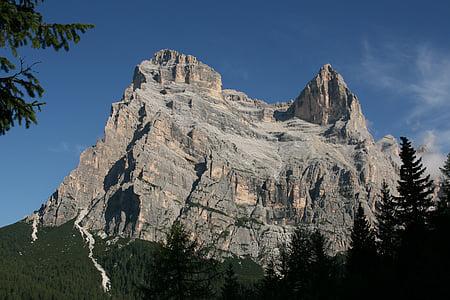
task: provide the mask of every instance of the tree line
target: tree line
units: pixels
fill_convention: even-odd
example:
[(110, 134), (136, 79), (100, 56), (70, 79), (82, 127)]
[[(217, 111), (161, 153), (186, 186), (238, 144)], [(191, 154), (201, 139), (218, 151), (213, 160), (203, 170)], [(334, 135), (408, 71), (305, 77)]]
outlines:
[(450, 277), (450, 153), (442, 169), (442, 183), (438, 198), (434, 197), (434, 184), (409, 140), (402, 136), (400, 157), (402, 162), (396, 196), (389, 188), (387, 183), (383, 182), (376, 205), (375, 220), (368, 220), (363, 203), (356, 205), (350, 245), (346, 253), (330, 256), (327, 252), (327, 241), (319, 231), (312, 231), (300, 226), (295, 229), (289, 242), (279, 246), (279, 254), (270, 258), (264, 269), (264, 278), (251, 285), (244, 285), (240, 283), (231, 265), (220, 271), (218, 262), (208, 256), (207, 251), (189, 238), (189, 234), (180, 223), (175, 223), (168, 234), (166, 242), (156, 254), (142, 290), (143, 299), (208, 299), (212, 298), (229, 299), (436, 299), (450, 299), (450, 287), (446, 284)]

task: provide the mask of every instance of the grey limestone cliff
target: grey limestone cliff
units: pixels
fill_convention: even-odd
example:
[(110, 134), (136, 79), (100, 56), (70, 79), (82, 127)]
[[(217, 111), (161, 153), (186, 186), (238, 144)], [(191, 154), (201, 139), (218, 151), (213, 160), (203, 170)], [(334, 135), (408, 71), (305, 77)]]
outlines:
[(272, 105), (260, 100), (255, 100), (239, 91), (222, 89), (221, 75), (192, 56), (182, 54), (172, 50), (161, 50), (150, 60), (144, 61), (136, 68), (132, 84), (126, 90), (121, 101), (112, 104), (112, 111), (105, 128), (104, 138), (81, 154), (79, 166), (69, 174), (39, 211), (40, 224), (46, 226), (57, 226), (76, 218), (82, 210), (86, 215), (81, 221), (82, 226), (101, 235), (117, 235), (154, 241), (162, 239), (169, 226), (177, 219), (181, 220), (200, 241), (213, 245), (219, 252), (250, 256), (256, 259), (262, 259), (289, 235), (295, 225), (300, 224), (321, 230), (330, 240), (330, 252), (346, 249), (355, 208), (361, 201), (370, 217), (383, 179), (394, 185), (397, 174), (390, 140), (376, 144), (367, 129), (358, 98), (350, 92), (341, 76), (328, 65), (323, 66), (318, 74), (305, 88), (294, 102)]

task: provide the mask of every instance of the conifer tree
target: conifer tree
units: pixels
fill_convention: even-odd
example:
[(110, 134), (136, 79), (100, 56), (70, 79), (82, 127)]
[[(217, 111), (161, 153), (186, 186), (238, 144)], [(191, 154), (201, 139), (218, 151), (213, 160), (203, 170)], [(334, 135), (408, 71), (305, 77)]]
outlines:
[[(9, 51), (14, 59), (18, 59), (18, 48), (28, 45), (35, 49), (53, 48), (55, 50), (63, 49), (67, 51), (71, 42), (76, 43), (80, 40), (80, 35), (94, 26), (89, 24), (65, 24), (45, 23), (42, 14), (37, 11), (37, 7), (44, 0), (1, 0), (0, 5), (0, 46), (5, 52)], [(33, 100), (28, 103), (26, 98), (36, 99), (43, 96), (44, 90), (33, 70), (36, 63), (27, 66), (23, 60), (19, 59), (19, 67), (5, 56), (0, 56), (0, 69), (6, 76), (0, 76), (0, 135), (5, 134), (16, 122), (20, 125), (24, 122), (27, 128), (33, 123), (37, 123), (36, 112), (46, 103)]]
[(374, 283), (374, 269), (376, 265), (376, 259), (377, 259), (374, 233), (366, 217), (361, 203), (360, 202), (354, 219), (354, 223), (351, 234), (351, 243), (349, 251), (348, 249), (347, 268), (347, 288), (350, 298), (354, 298), (362, 293), (369, 291)]
[(335, 294), (334, 283), (334, 272), (332, 262), (330, 258), (326, 253), (326, 238), (317, 230), (310, 235), (312, 250), (312, 258), (310, 275), (311, 279), (311, 286), (308, 294), (310, 299), (327, 299), (332, 298)]
[(282, 297), (278, 297), (283, 294), (280, 284), (281, 279), (277, 269), (277, 265), (273, 258), (271, 258), (268, 263), (264, 270), (264, 277), (261, 283), (259, 293), (262, 299), (278, 299)]
[(397, 204), (397, 215), (402, 226), (406, 229), (411, 226), (423, 226), (428, 223), (429, 219), (430, 211), (432, 207), (433, 182), (430, 178), (430, 175), (425, 175), (426, 169), (423, 167), (421, 159), (416, 157), (416, 152), (411, 143), (406, 137), (401, 137), (401, 148), (400, 157), (402, 161), (402, 165), (400, 171), (400, 179), (398, 182), (398, 190), (399, 196), (395, 197)]
[(281, 258), (280, 271), (281, 275), (280, 286), (281, 293), (284, 298), (319, 299), (325, 299), (328, 294), (332, 291), (332, 276), (333, 274), (331, 261), (326, 252), (326, 241), (323, 235), (318, 231), (312, 233), (308, 230), (302, 227), (297, 227), (292, 236), (286, 251), (280, 250)]
[[(290, 256), (291, 252), (289, 243), (283, 242), (278, 247), (279, 251), (278, 262), (273, 261), (273, 270), (268, 269), (275, 274), (274, 279), (277, 279), (278, 289), (279, 292), (275, 298), (279, 299), (291, 297), (292, 293), (291, 292), (292, 287), (291, 278), (291, 263)], [(269, 295), (264, 298), (266, 299), (271, 299), (268, 296), (272, 294), (272, 292), (266, 294)]]
[(176, 221), (171, 227), (167, 235), (165, 244), (155, 253), (154, 262), (150, 272), (149, 280), (146, 294), (149, 298), (166, 299), (184, 299), (207, 298), (212, 296), (213, 292), (212, 288), (219, 275), (217, 268), (217, 261), (207, 258), (207, 249), (200, 246), (196, 240), (191, 240), (188, 233), (180, 222)]
[(376, 212), (377, 224), (377, 229), (376, 234), (378, 241), (378, 251), (381, 256), (389, 260), (393, 258), (397, 249), (398, 245), (398, 241), (396, 229), (397, 225), (396, 210), (396, 204), (393, 197), (390, 193), (389, 187), (384, 180), (382, 183), (380, 199), (379, 199)]
[(359, 262), (364, 262), (368, 255), (373, 255), (376, 249), (375, 245), (375, 241), (374, 234), (369, 222), (366, 217), (361, 202), (358, 206), (357, 212), (354, 219), (354, 224), (351, 233), (351, 246), (349, 252), (349, 263), (352, 264), (359, 265), (358, 261)]
[(443, 167), (440, 169), (442, 173), (442, 180), (441, 189), (442, 189), (440, 197), (438, 204), (438, 213), (445, 215), (450, 215), (450, 153), (449, 153)]
[(426, 248), (425, 256), (429, 258), (426, 264), (428, 271), (426, 277), (428, 284), (427, 290), (433, 292), (433, 299), (450, 299), (450, 291), (448, 288), (448, 278), (450, 278), (450, 240), (448, 237), (450, 234), (450, 153), (441, 169), (442, 175), (441, 190), (433, 220), (433, 226), (430, 233), (431, 237)]
[(282, 281), (286, 281), (289, 273), (290, 273), (289, 268), (290, 266), (289, 261), (290, 255), (289, 251), (289, 247), (287, 243), (283, 243), (278, 247), (279, 249), (279, 262), (275, 269), (280, 273), (280, 278)]
[(398, 252), (398, 262), (396, 266), (398, 282), (397, 283), (401, 293), (407, 298), (416, 297), (425, 293), (431, 293), (430, 289), (431, 285), (430, 277), (433, 273), (430, 267), (433, 263), (433, 253), (429, 251), (434, 243), (432, 239), (432, 230), (435, 226), (434, 222), (435, 218), (430, 218), (434, 215), (433, 210), (432, 195), (434, 191), (434, 185), (432, 180), (430, 180), (430, 175), (426, 175), (426, 168), (423, 167), (421, 159), (416, 157), (416, 152), (411, 143), (406, 137), (401, 137), (401, 148), (400, 157), (402, 161), (402, 165), (400, 169), (400, 178), (397, 189), (399, 195), (395, 197), (396, 207), (396, 213), (398, 220), (398, 232), (400, 244)]
[(287, 282), (292, 291), (292, 297), (304, 297), (310, 287), (310, 276), (312, 257), (313, 251), (309, 232), (305, 228), (297, 227), (294, 232), (288, 247), (288, 265)]
[(224, 279), (224, 283), (221, 290), (221, 299), (228, 300), (234, 300), (239, 298), (239, 284), (235, 273), (233, 267), (231, 263), (230, 262), (227, 266), (225, 273)]

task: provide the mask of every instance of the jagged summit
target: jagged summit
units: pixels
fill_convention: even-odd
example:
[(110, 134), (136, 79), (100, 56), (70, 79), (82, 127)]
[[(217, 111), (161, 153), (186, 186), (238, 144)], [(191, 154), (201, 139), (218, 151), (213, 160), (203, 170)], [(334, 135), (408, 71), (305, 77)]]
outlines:
[(295, 100), (288, 110), (289, 115), (319, 125), (334, 125), (330, 133), (345, 138), (354, 138), (355, 140), (372, 139), (367, 129), (366, 122), (362, 112), (359, 100), (348, 88), (343, 78), (338, 72), (334, 70), (330, 64), (325, 64), (320, 69), (318, 73), (306, 86)]
[(214, 97), (219, 97), (222, 90), (222, 83), (220, 74), (209, 66), (201, 62), (195, 57), (191, 55), (187, 55), (174, 50), (164, 49), (155, 53), (151, 60), (146, 60), (136, 67), (134, 78), (135, 86), (139, 88), (141, 84), (149, 79), (154, 80), (164, 85), (170, 85), (171, 82), (178, 83), (185, 83), (193, 85), (204, 90)]
[(309, 122), (321, 125), (326, 125), (334, 123), (339, 120), (349, 120), (352, 115), (353, 111), (360, 113), (360, 107), (358, 99), (354, 94), (350, 92), (342, 76), (332, 68), (330, 64), (326, 64), (320, 68), (319, 72), (306, 86), (294, 102), (290, 109), (293, 115)]
[(153, 56), (152, 61), (156, 64), (164, 65), (173, 64), (186, 65), (191, 64), (189, 65), (199, 64), (199, 62), (196, 57), (195, 57), (191, 55), (187, 55), (171, 49), (164, 49), (157, 51)]

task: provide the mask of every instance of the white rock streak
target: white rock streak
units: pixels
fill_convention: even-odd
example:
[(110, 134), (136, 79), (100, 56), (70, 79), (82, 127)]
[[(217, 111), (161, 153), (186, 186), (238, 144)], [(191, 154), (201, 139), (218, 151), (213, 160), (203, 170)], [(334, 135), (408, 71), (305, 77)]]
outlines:
[(102, 279), (102, 286), (104, 291), (107, 292), (110, 290), (110, 286), (111, 286), (110, 280), (106, 273), (104, 269), (97, 261), (93, 256), (93, 252), (95, 241), (94, 237), (90, 234), (88, 230), (80, 225), (81, 222), (86, 215), (88, 211), (85, 209), (81, 211), (80, 212), (74, 224), (74, 226), (78, 229), (82, 236), (88, 244), (89, 249), (89, 253), (88, 257), (92, 260), (93, 263), (95, 268), (100, 272)]
[(32, 224), (31, 243), (34, 243), (38, 238), (37, 234), (38, 230), (38, 223), (39, 217), (37, 213), (35, 213), (31, 216), (32, 218)]

